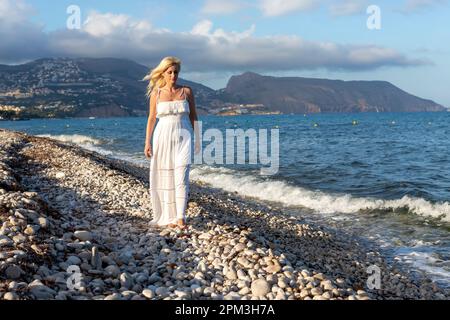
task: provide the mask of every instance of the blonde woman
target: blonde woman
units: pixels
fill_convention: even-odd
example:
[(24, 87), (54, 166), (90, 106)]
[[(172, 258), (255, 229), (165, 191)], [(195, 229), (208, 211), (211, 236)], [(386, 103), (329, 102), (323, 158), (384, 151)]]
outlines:
[(150, 191), (153, 214), (152, 225), (159, 226), (177, 227), (182, 229), (186, 228), (186, 218), (185, 211), (187, 206), (189, 190), (189, 175), (191, 160), (191, 141), (192, 133), (195, 129), (196, 135), (195, 153), (199, 152), (200, 146), (196, 128), (197, 116), (192, 88), (176, 85), (182, 62), (176, 57), (165, 57), (143, 80), (149, 80), (147, 94), (150, 98), (150, 111), (147, 126), (144, 152), (146, 157), (150, 159)]

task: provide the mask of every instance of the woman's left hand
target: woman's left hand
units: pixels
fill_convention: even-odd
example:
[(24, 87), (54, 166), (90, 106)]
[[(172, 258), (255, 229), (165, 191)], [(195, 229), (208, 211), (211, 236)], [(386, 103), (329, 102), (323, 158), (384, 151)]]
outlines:
[(195, 141), (195, 146), (194, 150), (195, 154), (198, 154), (200, 151), (200, 145), (199, 141)]

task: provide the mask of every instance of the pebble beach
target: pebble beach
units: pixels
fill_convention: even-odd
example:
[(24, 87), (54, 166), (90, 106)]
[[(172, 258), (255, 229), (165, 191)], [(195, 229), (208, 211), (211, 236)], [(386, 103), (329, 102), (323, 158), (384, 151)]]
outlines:
[[(0, 299), (9, 300), (239, 300), (323, 300), (448, 299), (449, 293), (428, 279), (414, 277), (405, 269), (389, 264), (377, 250), (356, 238), (338, 230), (315, 224), (300, 216), (291, 216), (278, 209), (197, 183), (191, 182), (187, 216), (187, 228), (156, 228), (149, 225), (152, 216), (148, 180), (148, 169), (123, 161), (108, 158), (100, 154), (54, 140), (0, 129)], [(371, 288), (368, 284), (374, 265), (380, 272), (379, 285)]]

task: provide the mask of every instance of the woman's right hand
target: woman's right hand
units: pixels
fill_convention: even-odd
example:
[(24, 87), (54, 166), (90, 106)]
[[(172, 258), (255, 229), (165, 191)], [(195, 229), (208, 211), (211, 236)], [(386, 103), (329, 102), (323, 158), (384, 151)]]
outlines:
[(145, 146), (144, 153), (147, 158), (151, 158), (153, 154), (152, 151), (151, 145), (150, 144), (146, 144)]

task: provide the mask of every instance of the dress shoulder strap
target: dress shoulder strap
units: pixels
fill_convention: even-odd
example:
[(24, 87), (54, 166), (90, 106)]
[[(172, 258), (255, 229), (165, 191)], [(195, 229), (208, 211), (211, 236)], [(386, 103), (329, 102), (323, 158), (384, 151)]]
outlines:
[(160, 94), (160, 90), (161, 92), (160, 87), (158, 87), (157, 90), (157, 103), (159, 102)]
[(184, 99), (186, 100), (187, 99), (186, 94), (186, 90), (185, 92), (186, 87), (183, 86), (182, 90), (183, 90)]

